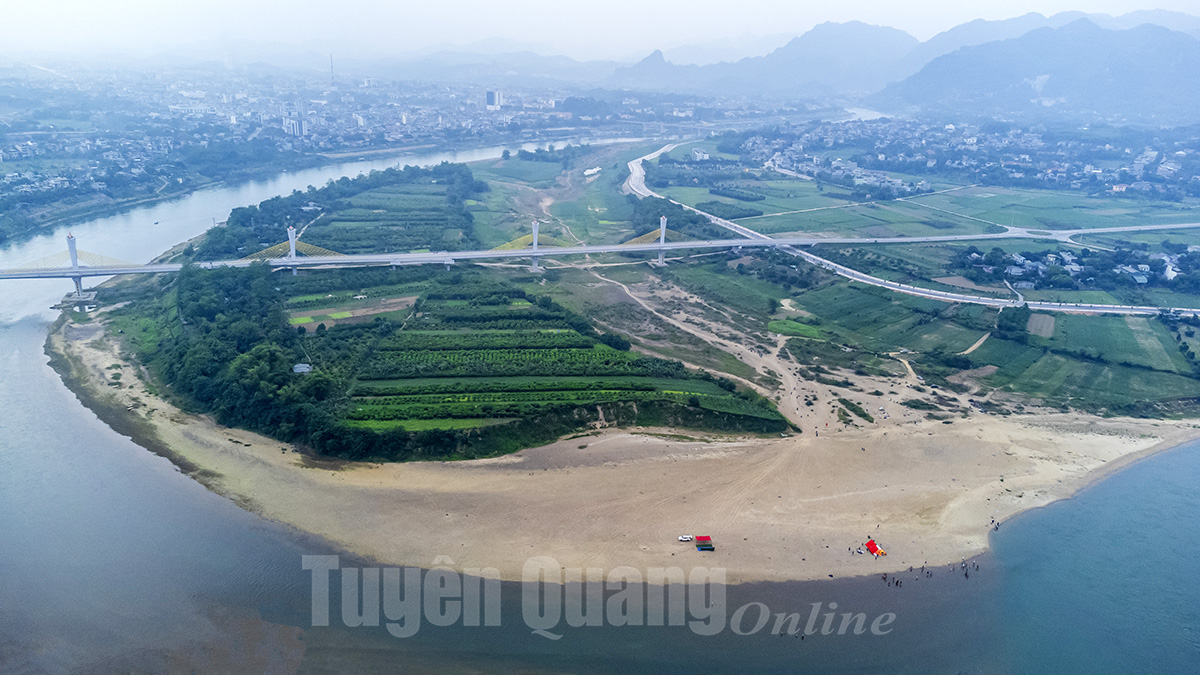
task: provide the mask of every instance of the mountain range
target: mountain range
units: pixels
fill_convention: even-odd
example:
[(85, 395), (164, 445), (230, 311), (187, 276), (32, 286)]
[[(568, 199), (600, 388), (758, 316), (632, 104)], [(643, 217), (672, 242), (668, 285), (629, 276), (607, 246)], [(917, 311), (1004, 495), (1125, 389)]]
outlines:
[[(898, 29), (859, 22), (822, 23), (800, 36), (731, 36), (727, 45), (685, 45), (666, 52), (691, 63), (673, 63), (661, 49), (632, 64), (613, 61), (583, 61), (535, 52), (525, 44), (500, 40), (493, 43), (373, 59), (339, 58), (338, 73), (405, 80), (448, 81), (502, 87), (540, 85), (598, 90), (713, 95), (868, 106), (888, 114), (929, 111), (1030, 116), (1071, 114), (1149, 124), (1200, 123), (1200, 16), (1150, 9), (1117, 16), (1068, 12), (1046, 16), (1034, 13), (1003, 20), (975, 20), (944, 31), (923, 42)], [(289, 65), (320, 71), (328, 67), (327, 56), (316, 52), (288, 58)], [(732, 55), (751, 54), (735, 60), (712, 62), (715, 54)]]
[(1059, 28), (1042, 27), (1016, 38), (965, 47), (935, 58), (912, 76), (894, 83), (867, 99), (869, 105), (900, 112), (939, 111), (1012, 116), (1031, 115), (1051, 111), (1091, 119), (1166, 123), (1200, 121), (1200, 40), (1184, 33), (1149, 24), (1123, 30), (1106, 30), (1087, 19), (1080, 19)]

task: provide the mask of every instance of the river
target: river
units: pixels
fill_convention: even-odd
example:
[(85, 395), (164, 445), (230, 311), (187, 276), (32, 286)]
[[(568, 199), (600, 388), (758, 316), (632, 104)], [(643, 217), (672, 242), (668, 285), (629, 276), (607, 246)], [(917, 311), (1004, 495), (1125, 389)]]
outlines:
[[(174, 466), (106, 427), (64, 387), (41, 351), (54, 302), (71, 289), (67, 281), (4, 282), (0, 305), (0, 575), (0, 673), (85, 672), (393, 672), (403, 669), (445, 672), (697, 672), (979, 672), (1192, 672), (1200, 653), (1200, 564), (1193, 550), (1200, 530), (1200, 445), (1188, 446), (1141, 462), (1064, 502), (1024, 515), (993, 536), (994, 553), (979, 559), (980, 570), (970, 576), (941, 567), (896, 589), (877, 578), (744, 586), (728, 588), (728, 610), (758, 602), (773, 612), (807, 613), (812, 604), (837, 602), (846, 611), (897, 615), (888, 634), (779, 636), (766, 629), (744, 637), (729, 629), (708, 638), (687, 627), (586, 627), (557, 630), (561, 640), (533, 634), (525, 620), (519, 586), (504, 585), (500, 627), (425, 627), (413, 638), (394, 638), (381, 628), (346, 628), (335, 610), (330, 628), (312, 627), (310, 574), (301, 568), (302, 555), (339, 553), (334, 547), (247, 512), (179, 473)], [(201, 191), (187, 197), (70, 227), (83, 250), (141, 263), (223, 219), (231, 209), (334, 178), (395, 164), (395, 158), (330, 166), (236, 186)], [(10, 267), (63, 249), (60, 230), (0, 252), (0, 267)], [(466, 161), (499, 155), (494, 148), (465, 153), (412, 156), (400, 162)], [(343, 553), (342, 565), (357, 564)]]

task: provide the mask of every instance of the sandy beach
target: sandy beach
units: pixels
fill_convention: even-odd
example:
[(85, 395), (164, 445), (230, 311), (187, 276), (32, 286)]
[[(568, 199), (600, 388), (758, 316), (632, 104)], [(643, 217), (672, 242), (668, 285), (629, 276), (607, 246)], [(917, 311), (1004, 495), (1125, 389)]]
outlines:
[[(459, 568), (495, 568), (503, 579), (517, 579), (530, 556), (550, 556), (566, 567), (724, 566), (730, 583), (819, 579), (879, 573), (953, 561), (985, 551), (992, 522), (1067, 497), (1100, 476), (1135, 459), (1200, 435), (1193, 423), (1052, 414), (1000, 416), (974, 414), (950, 424), (905, 416), (863, 428), (779, 438), (715, 436), (684, 429), (607, 429), (487, 461), (388, 464), (350, 463), (313, 459), (274, 439), (220, 426), (206, 417), (187, 414), (149, 392), (137, 368), (124, 361), (98, 321), (80, 325), (68, 322), (51, 335), (48, 348), (69, 358), (58, 366), (68, 384), (111, 425), (172, 460), (210, 488), (256, 513), (332, 541), (350, 551), (389, 565), (431, 566), (442, 555)], [(702, 554), (676, 538), (682, 534), (711, 534), (718, 550)], [(889, 555), (878, 559), (849, 552), (874, 536)]]

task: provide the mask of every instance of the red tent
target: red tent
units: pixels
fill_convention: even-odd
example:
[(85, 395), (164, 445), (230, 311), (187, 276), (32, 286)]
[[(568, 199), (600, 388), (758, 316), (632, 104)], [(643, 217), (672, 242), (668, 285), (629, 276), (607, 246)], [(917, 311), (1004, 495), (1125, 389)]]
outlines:
[(881, 550), (877, 544), (873, 539), (869, 539), (865, 545), (867, 549), (871, 554), (875, 555), (879, 555), (881, 552)]

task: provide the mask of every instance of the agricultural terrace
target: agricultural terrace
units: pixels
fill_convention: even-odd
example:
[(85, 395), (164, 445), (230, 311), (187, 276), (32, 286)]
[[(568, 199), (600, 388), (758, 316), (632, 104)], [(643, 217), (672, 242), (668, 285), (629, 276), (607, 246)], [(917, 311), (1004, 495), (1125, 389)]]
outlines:
[(378, 171), (353, 179), (345, 178), (329, 182), (326, 186), (267, 200), (256, 206), (233, 209), (225, 226), (209, 230), (199, 248), (197, 259), (214, 259), (245, 256), (286, 240), (286, 227), (296, 227), (302, 242), (345, 254), (474, 249), (479, 247), (467, 202), (487, 193), (488, 185), (475, 179), (465, 165), (442, 164), (431, 168), (408, 167)]
[(766, 403), (751, 395), (738, 396), (731, 383), (686, 370), (680, 363), (634, 354), (625, 340), (612, 335), (599, 335), (588, 322), (544, 297), (535, 298), (518, 289), (488, 281), (481, 275), (471, 274), (473, 283), (460, 282), (447, 288), (437, 282), (421, 298), (412, 317), (400, 324), (379, 322), (366, 328), (328, 331), (322, 340), (356, 340), (364, 354), (355, 369), (351, 403), (345, 416), (351, 426), (375, 429), (461, 428), (493, 425), (601, 403), (664, 403), (701, 410), (728, 421), (729, 428), (781, 429), (782, 418)]

